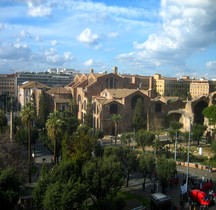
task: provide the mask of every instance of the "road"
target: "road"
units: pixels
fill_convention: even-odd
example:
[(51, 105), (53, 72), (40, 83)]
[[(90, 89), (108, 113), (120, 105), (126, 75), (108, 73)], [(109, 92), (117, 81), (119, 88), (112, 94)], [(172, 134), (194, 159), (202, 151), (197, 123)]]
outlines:
[[(147, 198), (150, 198), (151, 190), (153, 187), (153, 182), (150, 182), (150, 180), (147, 180), (145, 190), (144, 192), (142, 186), (143, 180), (142, 175), (138, 173), (135, 173), (130, 176), (129, 187), (123, 187), (123, 191), (127, 191), (139, 196), (143, 196)], [(180, 185), (182, 185), (183, 181), (183, 176), (184, 178), (187, 170), (187, 167), (183, 166), (179, 166), (177, 167), (179, 180), (179, 185), (175, 185), (169, 186), (167, 188), (166, 194), (171, 196), (172, 198), (173, 203), (177, 206), (178, 209), (182, 210), (186, 210), (191, 209), (187, 205), (189, 204), (185, 204), (185, 208), (180, 207)], [(200, 180), (201, 180), (203, 176), (206, 180), (211, 178), (213, 180), (214, 186), (214, 192), (216, 192), (216, 172), (212, 173), (207, 171), (208, 170), (203, 170), (195, 168), (190, 168), (189, 171), (189, 176), (191, 176)], [(133, 201), (127, 203), (127, 207), (123, 210), (131, 210), (131, 209), (142, 205), (142, 203), (138, 201), (135, 202)], [(156, 192), (161, 192), (161, 188), (160, 184), (156, 184)], [(210, 210), (215, 210), (216, 206), (215, 205), (208, 208)], [(197, 207), (196, 209), (202, 209), (198, 207)]]

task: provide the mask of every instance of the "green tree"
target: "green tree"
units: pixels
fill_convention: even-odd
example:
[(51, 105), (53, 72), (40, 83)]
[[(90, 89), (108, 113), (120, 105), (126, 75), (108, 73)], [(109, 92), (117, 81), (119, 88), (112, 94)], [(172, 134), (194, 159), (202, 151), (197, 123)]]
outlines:
[(44, 90), (43, 90), (40, 95), (39, 104), (39, 110), (38, 117), (40, 120), (42, 124), (42, 128), (45, 128), (45, 124), (47, 120), (49, 113), (49, 102), (48, 97)]
[(106, 147), (104, 152), (104, 156), (107, 157), (113, 157), (115, 160), (120, 162), (126, 178), (126, 187), (128, 187), (129, 183), (129, 178), (132, 171), (136, 170), (136, 169), (138, 165), (137, 153), (136, 151), (124, 146), (119, 147), (115, 147), (109, 146), (111, 147)]
[(61, 209), (62, 204), (61, 201), (61, 197), (63, 190), (64, 185), (57, 181), (58, 182), (53, 183), (48, 186), (44, 196), (43, 203), (43, 205), (44, 209), (49, 210), (57, 210)]
[(1, 110), (0, 108), (0, 132), (2, 132), (4, 127), (7, 125), (7, 120), (4, 110)]
[(135, 139), (137, 143), (137, 145), (141, 147), (143, 151), (145, 151), (145, 147), (148, 146), (152, 145), (155, 138), (154, 132), (153, 134), (152, 132), (145, 130), (142, 129), (140, 130), (136, 133), (136, 139)]
[(84, 181), (87, 186), (89, 194), (89, 196), (92, 200), (94, 203), (96, 208), (98, 209), (102, 209), (102, 204), (104, 200), (108, 198), (114, 199), (117, 193), (120, 189), (123, 183), (123, 174), (120, 162), (116, 161), (111, 157), (107, 158), (108, 157), (104, 157), (102, 158), (96, 158), (87, 162), (84, 166), (83, 171)]
[(162, 131), (163, 130), (156, 130), (155, 133), (156, 139), (155, 137), (154, 144), (154, 156), (158, 155), (157, 154), (157, 152), (161, 145), (160, 136), (160, 135)]
[(192, 129), (192, 139), (195, 141), (197, 141), (197, 146), (199, 146), (199, 144), (200, 140), (203, 135), (203, 134), (207, 127), (203, 125), (197, 124), (193, 124)]
[(215, 129), (216, 121), (216, 105), (214, 105), (204, 108), (202, 112), (205, 117), (209, 120), (209, 124), (214, 126), (214, 130)]
[(87, 108), (86, 113), (84, 116), (84, 125), (85, 125), (90, 128), (94, 127), (93, 126), (93, 109), (91, 101), (90, 100), (87, 104)]
[(62, 118), (63, 118), (65, 122), (64, 125), (65, 123), (64, 128), (64, 132), (71, 136), (77, 129), (77, 128), (79, 124), (77, 117), (77, 116), (72, 113), (73, 112), (68, 111), (64, 111), (63, 113), (62, 111)]
[(0, 209), (13, 209), (15, 205), (16, 205), (19, 198), (20, 188), (21, 181), (16, 170), (14, 168), (8, 167), (8, 168), (1, 170), (0, 171)]
[(139, 165), (140, 169), (143, 174), (144, 179), (143, 182), (143, 189), (145, 189), (146, 178), (149, 176), (151, 179), (151, 176), (155, 170), (156, 165), (155, 163), (155, 159), (153, 155), (152, 154), (148, 154), (142, 153), (142, 154), (139, 161)]
[(69, 102), (70, 112), (76, 117), (77, 117), (78, 111), (78, 106), (75, 99), (71, 99)]
[(146, 129), (146, 117), (145, 113), (143, 100), (140, 98), (139, 98), (136, 103), (136, 104), (133, 117), (133, 124), (136, 130), (137, 131), (141, 129)]
[(207, 107), (203, 109), (202, 113), (204, 116), (205, 117), (208, 119), (209, 123), (209, 125), (212, 125), (213, 127), (213, 131), (212, 136), (214, 141), (215, 140), (215, 136), (216, 126), (215, 128), (216, 124), (216, 105), (212, 105), (212, 106)]
[(29, 183), (31, 183), (31, 160), (32, 162), (31, 157), (31, 128), (33, 121), (34, 117), (35, 119), (36, 113), (35, 108), (32, 103), (27, 103), (26, 105), (22, 107), (22, 111), (20, 113), (21, 120), (26, 124), (28, 132), (28, 154), (29, 170)]
[(55, 167), (50, 170), (46, 167), (43, 170), (40, 176), (36, 186), (33, 191), (33, 200), (37, 209), (60, 209), (64, 210), (75, 209), (84, 209), (83, 206), (87, 197), (87, 188), (83, 181), (81, 174), (82, 174), (82, 165), (80, 160), (73, 158), (73, 159), (61, 161), (59, 165), (55, 165)]
[(120, 138), (121, 144), (125, 145), (129, 147), (130, 147), (131, 142), (132, 142), (134, 137), (134, 133), (131, 132), (129, 133), (124, 132), (124, 134), (123, 132)]
[(79, 126), (76, 132), (74, 132), (72, 136), (65, 136), (63, 140), (62, 147), (63, 151), (62, 154), (65, 159), (70, 159), (71, 157), (75, 157), (84, 161), (85, 161), (91, 158), (92, 156), (92, 152), (94, 151), (97, 140), (91, 129), (90, 130), (87, 126), (81, 125), (83, 126)]
[(216, 141), (213, 141), (212, 144), (211, 148), (214, 154), (216, 155)]
[(157, 159), (157, 163), (156, 165), (157, 171), (157, 175), (162, 187), (162, 192), (165, 193), (165, 190), (169, 183), (171, 178), (175, 175), (176, 171), (176, 162), (174, 160), (170, 159), (168, 159), (164, 156), (162, 157)]
[(62, 113), (58, 111), (53, 112), (55, 113), (50, 113), (47, 120), (46, 125), (48, 136), (53, 142), (54, 148), (54, 163), (55, 165), (58, 161), (58, 155), (59, 150), (58, 149), (58, 145), (60, 144), (60, 140), (62, 136), (64, 121), (62, 118)]
[(114, 124), (115, 132), (114, 130), (115, 134), (115, 146), (117, 142), (117, 136), (118, 128), (118, 124), (121, 119), (122, 118), (120, 114), (113, 114), (111, 117), (111, 119)]

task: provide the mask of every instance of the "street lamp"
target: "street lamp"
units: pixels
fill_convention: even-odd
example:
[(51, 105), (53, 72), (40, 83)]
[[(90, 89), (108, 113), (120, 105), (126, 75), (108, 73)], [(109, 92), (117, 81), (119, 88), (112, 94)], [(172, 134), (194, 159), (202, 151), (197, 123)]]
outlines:
[(187, 191), (188, 189), (188, 185), (189, 171), (189, 166), (190, 156), (189, 158), (190, 154), (190, 147), (191, 133), (191, 118), (189, 118), (189, 134), (188, 143), (188, 147), (187, 162), (187, 172), (186, 181)]
[(177, 150), (177, 130), (176, 128), (176, 133), (175, 146), (175, 154), (174, 159), (176, 162)]

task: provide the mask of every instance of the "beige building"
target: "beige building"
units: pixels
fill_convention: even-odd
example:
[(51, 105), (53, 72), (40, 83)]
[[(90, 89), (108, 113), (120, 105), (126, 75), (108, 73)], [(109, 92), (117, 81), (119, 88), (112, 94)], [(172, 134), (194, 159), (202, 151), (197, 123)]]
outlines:
[(45, 93), (48, 95), (49, 101), (49, 110), (50, 112), (57, 111), (62, 111), (69, 110), (69, 105), (70, 101), (72, 98), (71, 92), (65, 88), (63, 87), (54, 87), (50, 89)]
[(18, 102), (20, 103), (21, 107), (25, 105), (26, 105), (26, 103), (33, 101), (34, 98), (35, 100), (36, 106), (38, 112), (39, 104), (39, 96), (42, 90), (47, 91), (50, 87), (41, 83), (33, 81), (31, 81), (23, 84), (18, 87)]
[(208, 80), (202, 78), (199, 80), (192, 80), (192, 82), (190, 84), (190, 92), (191, 96), (193, 99), (201, 96), (206, 96), (211, 93), (215, 91), (216, 91), (216, 81)]
[(17, 97), (17, 79), (16, 74), (0, 74), (0, 95), (6, 95), (10, 97)]
[(160, 74), (155, 74), (154, 77), (154, 84), (153, 86), (155, 90), (159, 95), (164, 96), (180, 96), (185, 95), (185, 96), (189, 93), (191, 80), (189, 77), (185, 76), (180, 78), (180, 79), (168, 77), (161, 76)]

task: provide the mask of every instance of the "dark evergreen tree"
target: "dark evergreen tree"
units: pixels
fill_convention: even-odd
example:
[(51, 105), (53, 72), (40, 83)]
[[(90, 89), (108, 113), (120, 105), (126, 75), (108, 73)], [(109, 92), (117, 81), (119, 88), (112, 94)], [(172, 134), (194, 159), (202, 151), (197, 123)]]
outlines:
[(21, 182), (17, 172), (14, 168), (9, 168), (11, 167), (7, 168), (2, 170), (0, 170), (0, 209), (13, 209), (14, 207), (17, 203), (18, 199), (19, 199), (20, 187)]
[(93, 110), (92, 103), (90, 102), (87, 103), (87, 107), (86, 114), (84, 116), (84, 125), (85, 125), (90, 128), (94, 127), (93, 126)]
[(144, 109), (144, 104), (142, 99), (140, 98), (138, 98), (136, 104), (135, 109), (133, 117), (133, 124), (136, 130), (137, 131), (141, 129), (146, 129), (146, 118), (147, 120)]
[(44, 90), (43, 90), (40, 95), (39, 105), (39, 109), (38, 118), (41, 122), (42, 127), (44, 128), (49, 114), (49, 102), (48, 97)]

